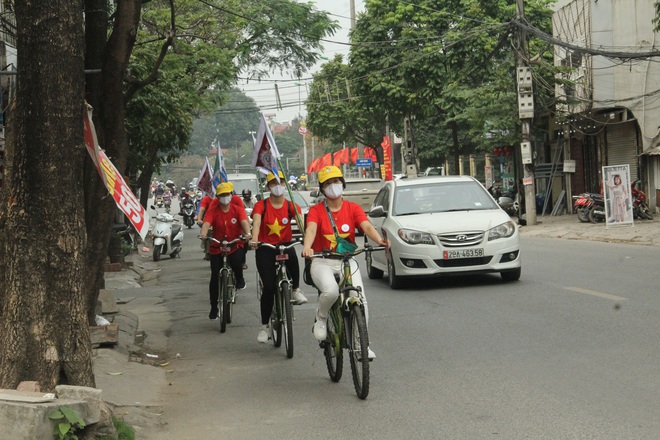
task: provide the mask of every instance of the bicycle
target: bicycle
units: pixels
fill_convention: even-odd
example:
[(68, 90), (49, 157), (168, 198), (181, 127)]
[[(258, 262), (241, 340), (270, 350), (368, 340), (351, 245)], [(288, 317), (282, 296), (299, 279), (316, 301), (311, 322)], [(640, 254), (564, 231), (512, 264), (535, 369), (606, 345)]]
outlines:
[(218, 316), (220, 323), (220, 332), (223, 333), (226, 331), (226, 325), (232, 322), (233, 305), (236, 301), (237, 290), (236, 289), (236, 277), (228, 262), (227, 256), (230, 251), (232, 245), (244, 240), (242, 236), (231, 241), (220, 241), (212, 237), (207, 237), (207, 240), (213, 241), (219, 244), (223, 261), (223, 265), (220, 271), (218, 307)]
[(363, 362), (368, 356), (369, 340), (363, 303), (364, 297), (361, 288), (353, 286), (350, 260), (361, 253), (384, 250), (385, 246), (373, 247), (365, 244), (365, 247), (351, 252), (340, 253), (331, 251), (324, 251), (320, 253), (314, 253), (312, 258), (327, 257), (341, 259), (343, 279), (339, 282), (339, 296), (329, 311), (327, 319), (327, 338), (319, 343), (324, 352), (328, 372), (332, 382), (339, 382), (343, 372), (343, 348), (349, 352), (351, 368), (355, 390), (358, 397), (363, 400), (367, 398), (369, 391), (370, 378), (369, 371), (369, 362)]
[(278, 252), (275, 257), (277, 268), (277, 286), (274, 305), (270, 320), (270, 325), (274, 347), (280, 347), (283, 339), (285, 343), (287, 358), (292, 358), (294, 353), (293, 334), (293, 304), (291, 298), (292, 287), (292, 282), (287, 271), (286, 262), (290, 256), (285, 252), (297, 245), (302, 244), (298, 239), (287, 245), (280, 244), (274, 245), (263, 242), (258, 242), (257, 247), (265, 246), (277, 250)]

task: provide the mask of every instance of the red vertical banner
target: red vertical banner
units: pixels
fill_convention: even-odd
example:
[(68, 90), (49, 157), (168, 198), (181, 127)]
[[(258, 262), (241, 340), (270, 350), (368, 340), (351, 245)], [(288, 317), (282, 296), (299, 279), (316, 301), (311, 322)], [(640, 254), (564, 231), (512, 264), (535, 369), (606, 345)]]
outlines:
[(383, 142), (381, 144), (383, 151), (383, 166), (384, 172), (383, 179), (388, 181), (393, 179), (392, 164), (392, 145), (390, 140), (388, 136), (384, 136)]

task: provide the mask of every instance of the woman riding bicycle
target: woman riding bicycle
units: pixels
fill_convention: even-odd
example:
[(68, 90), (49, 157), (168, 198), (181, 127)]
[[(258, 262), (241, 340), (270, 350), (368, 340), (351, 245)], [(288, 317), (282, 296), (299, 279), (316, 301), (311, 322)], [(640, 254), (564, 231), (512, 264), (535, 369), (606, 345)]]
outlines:
[[(233, 185), (229, 182), (222, 182), (216, 188), (218, 204), (209, 208), (204, 218), (204, 223), (201, 230), (201, 238), (206, 239), (209, 229), (213, 228), (213, 238), (220, 241), (232, 241), (243, 234), (246, 239), (250, 239), (250, 224), (242, 205), (231, 204)], [(219, 274), (223, 264), (220, 246), (212, 240), (209, 247), (211, 271), (211, 277), (209, 287), (211, 310), (209, 314), (209, 319), (216, 319), (218, 315)], [(246, 284), (244, 279), (242, 262), (244, 257), (243, 242), (239, 242), (230, 252), (227, 257), (230, 265), (236, 277), (236, 288), (240, 290), (245, 288)]]
[[(253, 241), (249, 243), (256, 249), (255, 254), (257, 269), (263, 285), (261, 300), (261, 327), (257, 340), (261, 343), (266, 343), (268, 339), (268, 325), (273, 308), (275, 295), (277, 288), (277, 275), (275, 261), (275, 256), (279, 251), (266, 247), (257, 247), (259, 241), (275, 245), (291, 243), (292, 238), (291, 219), (295, 217), (295, 210), (300, 213), (300, 206), (284, 198), (286, 189), (283, 172), (278, 172), (280, 184), (272, 172), (267, 175), (267, 188), (270, 193), (270, 197), (255, 204), (252, 214), (253, 222)], [(295, 250), (291, 248), (285, 252), (289, 255), (286, 266), (292, 281), (292, 298), (295, 304), (304, 304), (308, 301), (299, 288), (300, 272), (298, 259)]]
[[(310, 259), (315, 252), (321, 252), (325, 250), (337, 250), (338, 240), (345, 240), (355, 245), (355, 229), (359, 228), (373, 241), (389, 249), (389, 241), (382, 238), (378, 232), (368, 220), (366, 214), (359, 205), (348, 201), (344, 201), (342, 195), (345, 183), (342, 173), (338, 167), (328, 165), (318, 172), (318, 179), (321, 192), (326, 196), (326, 201), (314, 205), (308, 212), (305, 230), (303, 256)], [(327, 336), (327, 316), (328, 312), (338, 297), (338, 284), (335, 278), (335, 274), (341, 276), (341, 260), (330, 258), (313, 258), (311, 266), (311, 276), (314, 284), (320, 292), (319, 301), (313, 332), (316, 339), (322, 342)], [(351, 268), (354, 286), (362, 288), (363, 284), (359, 269), (356, 261), (351, 260)], [(368, 309), (366, 296), (363, 301), (366, 321), (368, 325)], [(369, 348), (369, 359), (375, 359), (375, 354)]]

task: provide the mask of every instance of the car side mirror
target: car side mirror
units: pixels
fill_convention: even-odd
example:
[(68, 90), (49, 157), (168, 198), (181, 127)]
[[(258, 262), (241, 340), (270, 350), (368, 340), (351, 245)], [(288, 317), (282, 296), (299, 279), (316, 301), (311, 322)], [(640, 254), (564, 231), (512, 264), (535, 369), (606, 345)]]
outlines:
[(383, 217), (387, 217), (387, 214), (384, 209), (383, 206), (379, 205), (372, 208), (368, 213), (369, 217), (378, 218)]

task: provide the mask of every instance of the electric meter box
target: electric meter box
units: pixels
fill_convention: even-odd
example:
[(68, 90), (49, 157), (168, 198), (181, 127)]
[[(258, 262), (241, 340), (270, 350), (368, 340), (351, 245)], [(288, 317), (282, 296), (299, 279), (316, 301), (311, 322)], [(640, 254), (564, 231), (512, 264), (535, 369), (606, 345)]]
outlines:
[(529, 142), (522, 142), (521, 145), (521, 155), (522, 163), (525, 164), (532, 164), (532, 154), (531, 143)]

